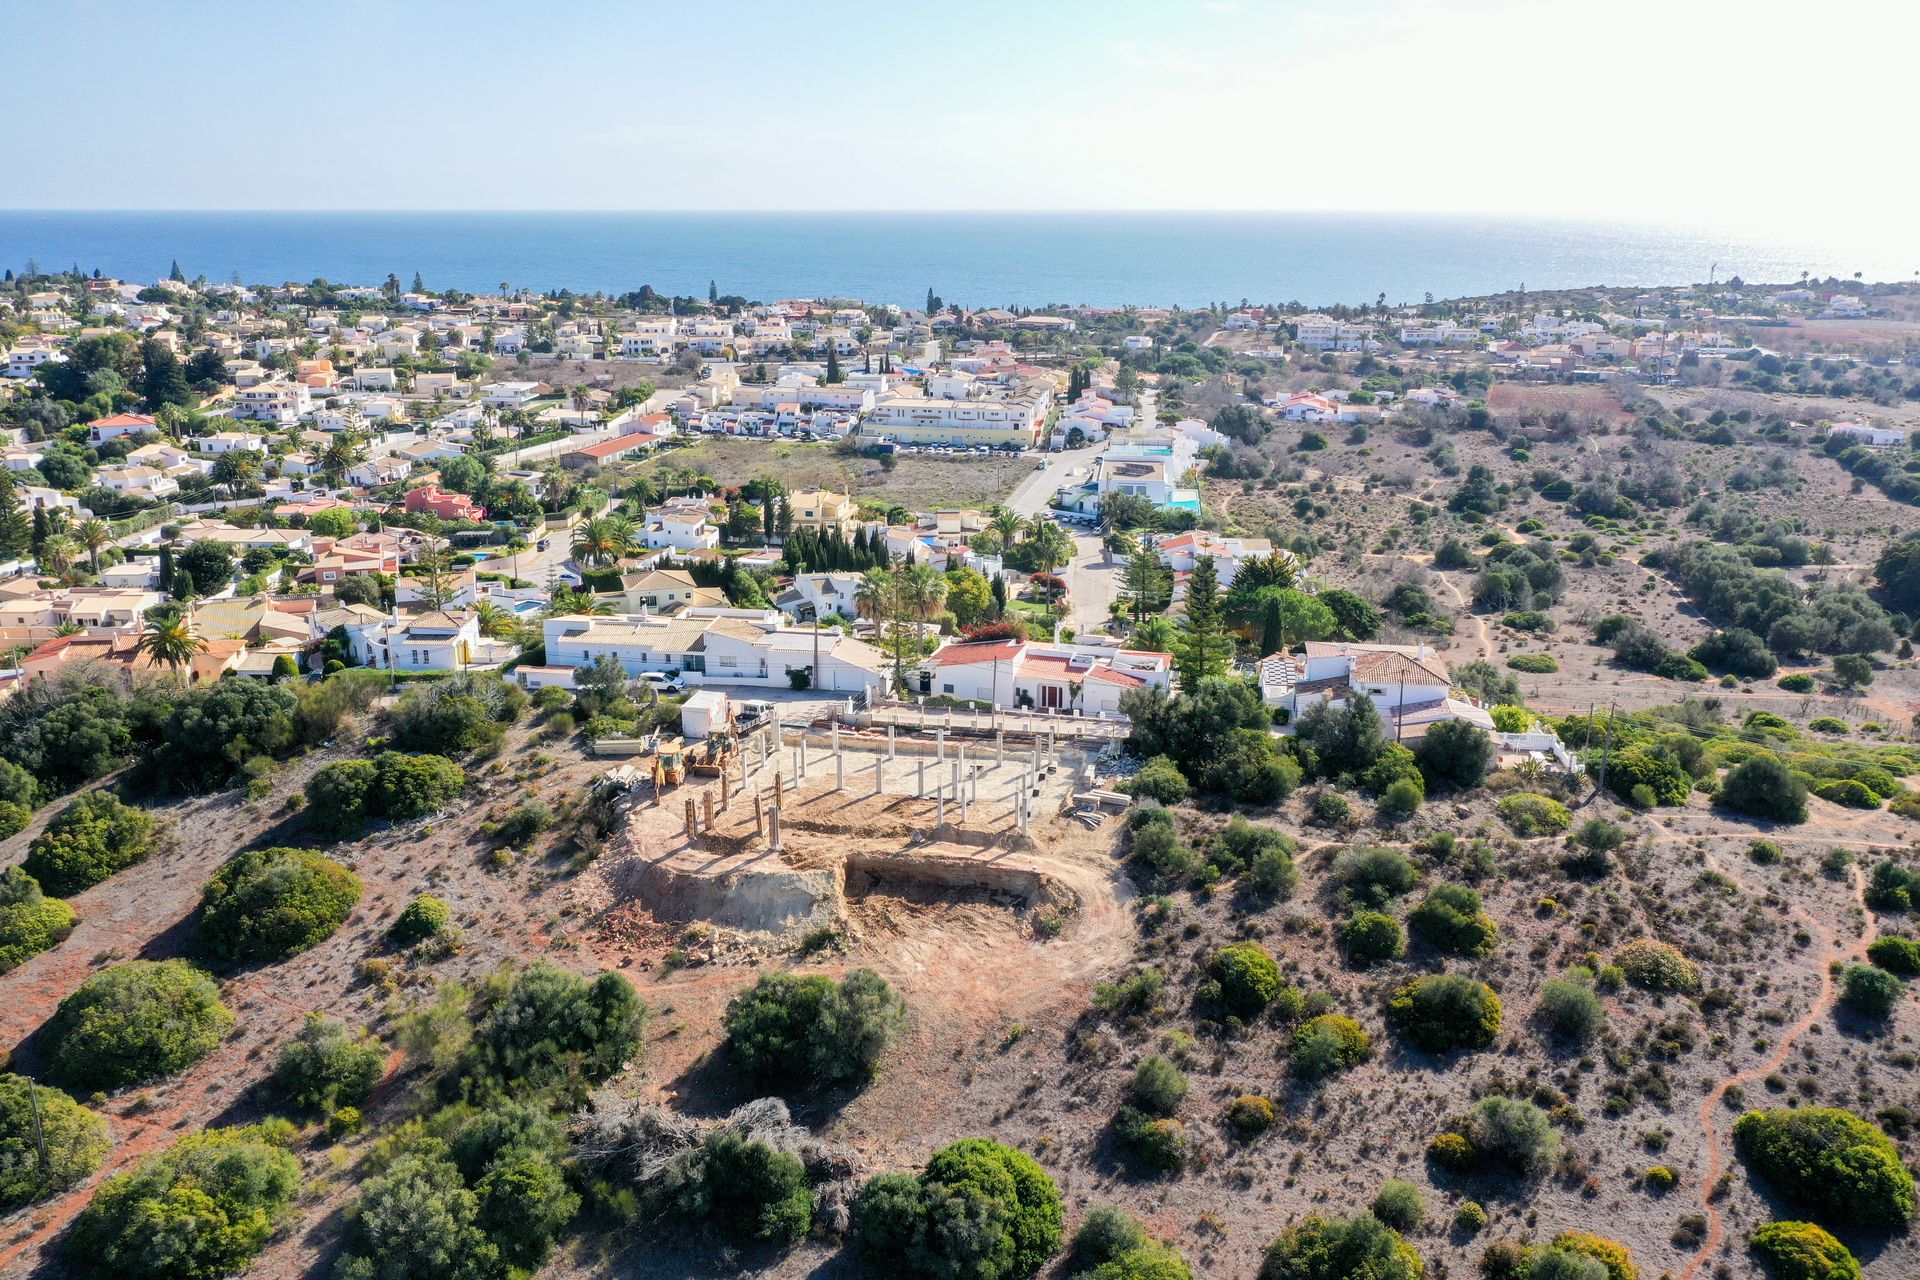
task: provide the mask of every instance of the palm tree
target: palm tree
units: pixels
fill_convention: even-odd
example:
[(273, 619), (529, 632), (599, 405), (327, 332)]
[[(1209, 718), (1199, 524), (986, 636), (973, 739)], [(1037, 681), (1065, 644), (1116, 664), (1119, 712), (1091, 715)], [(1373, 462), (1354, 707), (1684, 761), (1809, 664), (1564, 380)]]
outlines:
[(99, 569), (99, 551), (112, 544), (112, 532), (106, 522), (97, 518), (89, 518), (78, 526), (76, 530), (77, 539), (88, 553), (91, 571), (97, 575)]
[(1074, 542), (1058, 525), (1048, 521), (1038, 521), (1032, 527), (1028, 541), (1033, 546), (1035, 562), (1041, 570), (1048, 572), (1071, 561), (1075, 548)]
[(1027, 522), (1015, 512), (1003, 505), (996, 505), (989, 510), (987, 527), (1000, 536), (1002, 550), (1009, 550), (1014, 546), (1023, 530), (1027, 527)]
[(63, 576), (70, 570), (80, 551), (79, 545), (70, 537), (64, 534), (54, 534), (43, 540), (37, 559), (42, 571), (52, 576)]
[(147, 657), (149, 661), (165, 665), (176, 674), (196, 656), (207, 651), (207, 643), (195, 633), (190, 617), (184, 614), (172, 614), (150, 619), (134, 650)]
[(913, 564), (902, 570), (898, 577), (901, 602), (904, 609), (913, 614), (923, 629), (944, 604), (948, 589), (945, 576), (929, 564)]
[(490, 638), (503, 639), (513, 635), (518, 624), (516, 616), (489, 601), (481, 601), (476, 606), (475, 611), (482, 634)]
[(860, 617), (879, 623), (892, 615), (897, 597), (893, 573), (883, 569), (869, 569), (862, 577), (855, 591), (856, 609)]
[(623, 518), (594, 518), (584, 521), (578, 528), (570, 549), (573, 558), (583, 564), (599, 567), (612, 565), (631, 552), (634, 541), (631, 523)]
[(563, 588), (553, 594), (546, 611), (548, 616), (582, 615), (605, 616), (612, 613), (611, 604), (606, 600), (590, 592), (568, 588)]

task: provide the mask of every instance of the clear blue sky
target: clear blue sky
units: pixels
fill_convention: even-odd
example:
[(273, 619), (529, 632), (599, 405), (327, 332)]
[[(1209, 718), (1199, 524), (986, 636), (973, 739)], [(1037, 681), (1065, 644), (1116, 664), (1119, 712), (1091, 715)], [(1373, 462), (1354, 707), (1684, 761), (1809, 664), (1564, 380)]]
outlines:
[(1516, 0), (983, 0), (968, 3), (560, 1), (282, 2), (9, 0), (0, 9), (8, 54), (0, 110), (26, 146), (0, 167), (0, 208), (986, 209), (1141, 208), (1477, 210), (1778, 224), (1821, 220), (1840, 203), (1910, 220), (1920, 184), (1905, 156), (1920, 8), (1905, 0), (1618, 0), (1583, 7)]

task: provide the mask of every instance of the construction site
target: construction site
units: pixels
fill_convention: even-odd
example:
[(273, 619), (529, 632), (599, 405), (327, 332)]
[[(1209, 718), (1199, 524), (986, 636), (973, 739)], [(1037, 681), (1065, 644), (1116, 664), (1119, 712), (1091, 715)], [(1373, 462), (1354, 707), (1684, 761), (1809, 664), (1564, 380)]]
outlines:
[(856, 729), (836, 723), (802, 728), (771, 725), (687, 757), (674, 748), (610, 768), (602, 785), (616, 789), (617, 829), (582, 890), (617, 923), (643, 918), (665, 930), (689, 924), (773, 941), (821, 930), (864, 931), (892, 926), (893, 907), (985, 905), (1045, 929), (1065, 928), (1082, 913), (1089, 892), (1111, 898), (1111, 848), (1125, 796), (1096, 787), (1098, 753), (1048, 732)]

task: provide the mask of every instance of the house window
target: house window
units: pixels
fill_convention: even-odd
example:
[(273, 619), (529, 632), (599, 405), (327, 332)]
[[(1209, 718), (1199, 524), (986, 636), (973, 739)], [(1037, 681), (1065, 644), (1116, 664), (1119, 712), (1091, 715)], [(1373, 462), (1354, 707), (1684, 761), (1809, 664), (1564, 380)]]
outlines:
[(950, 695), (955, 692), (955, 687), (950, 683), (946, 683), (942, 685), (942, 693)]

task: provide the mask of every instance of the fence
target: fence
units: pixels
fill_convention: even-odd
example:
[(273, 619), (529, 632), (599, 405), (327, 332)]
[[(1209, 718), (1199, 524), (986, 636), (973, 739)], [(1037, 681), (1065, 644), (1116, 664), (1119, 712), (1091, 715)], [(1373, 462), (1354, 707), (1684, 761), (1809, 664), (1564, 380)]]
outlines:
[(933, 708), (895, 700), (875, 700), (867, 710), (842, 713), (852, 722), (861, 726), (888, 727), (917, 732), (944, 729), (952, 733), (989, 735), (999, 732), (1027, 735), (1052, 734), (1055, 738), (1109, 742), (1126, 739), (1132, 726), (1125, 717), (1077, 715), (1053, 712), (1003, 709), (983, 711), (951, 708)]

